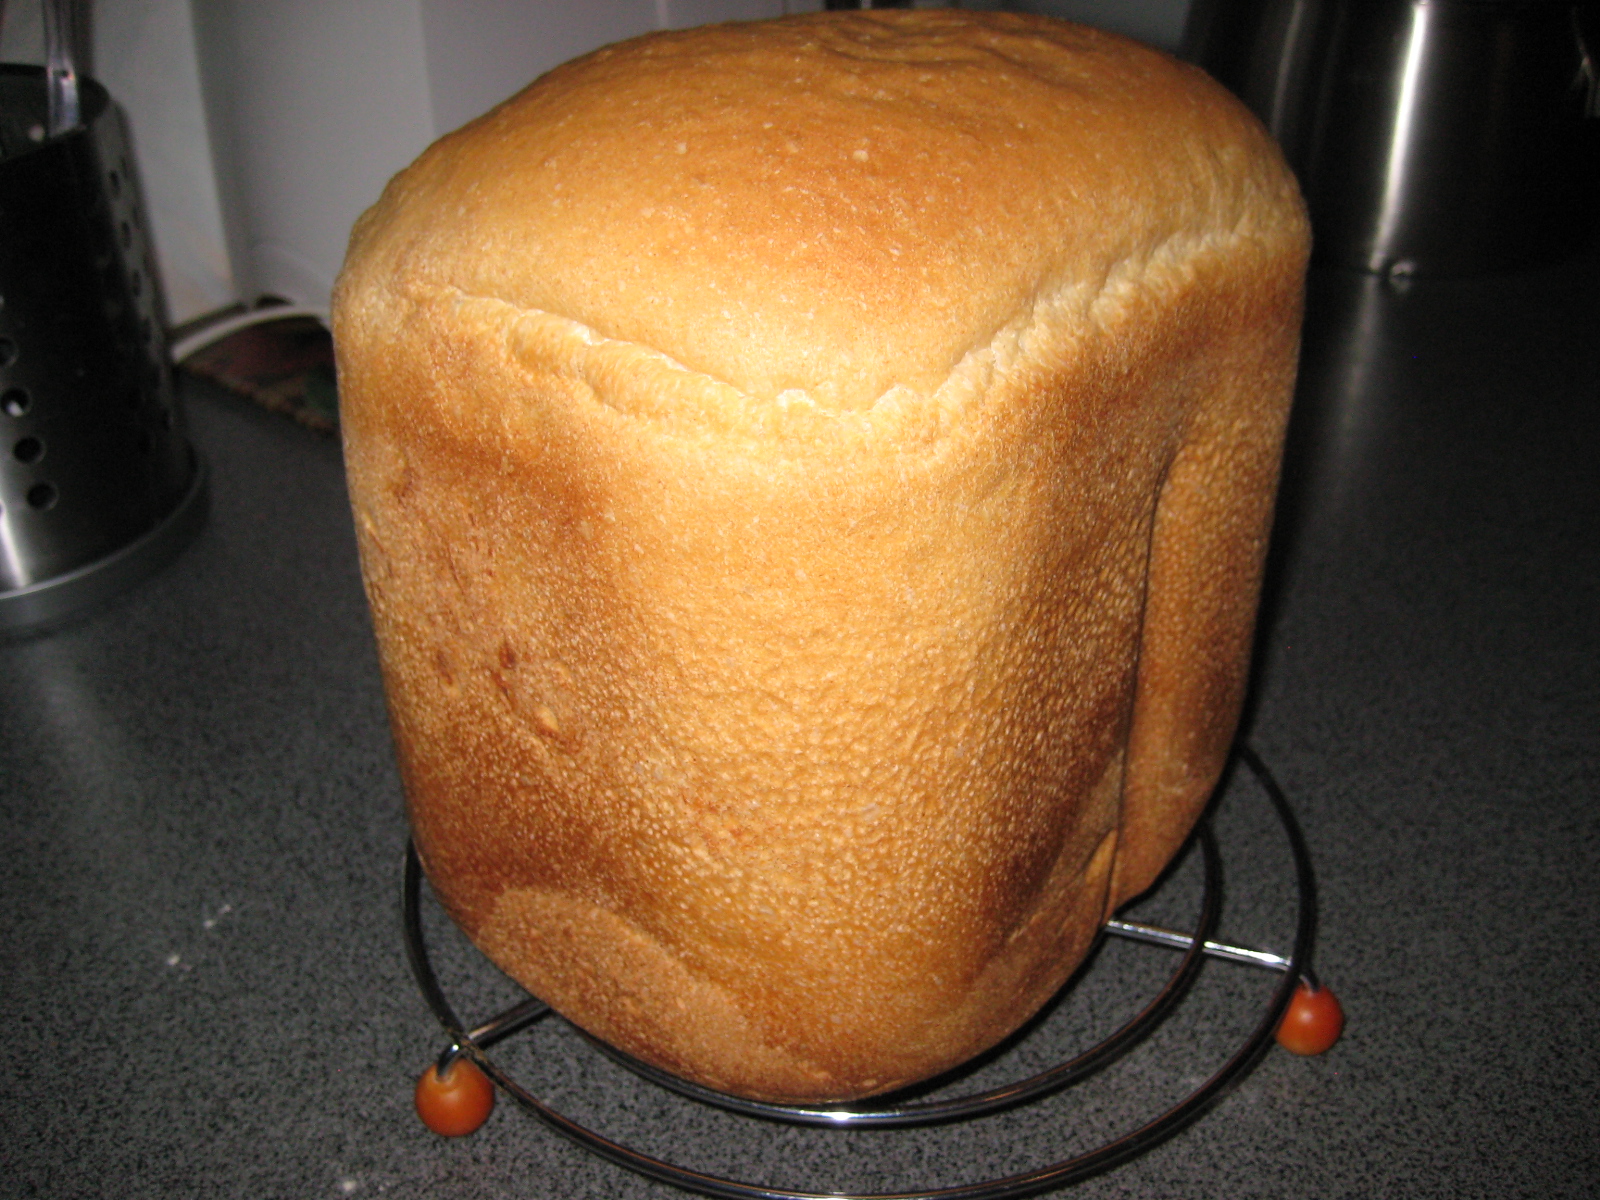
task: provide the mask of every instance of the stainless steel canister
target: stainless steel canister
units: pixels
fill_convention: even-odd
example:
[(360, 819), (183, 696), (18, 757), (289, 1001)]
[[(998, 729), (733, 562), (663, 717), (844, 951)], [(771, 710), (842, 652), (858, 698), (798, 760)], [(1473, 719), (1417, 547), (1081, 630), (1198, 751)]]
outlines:
[(1242, 96), (1278, 138), (1301, 181), (1311, 212), (1318, 261), (1390, 275), (1469, 275), (1559, 260), (1575, 252), (1593, 231), (1600, 198), (1600, 87), (1594, 53), (1599, 0), (1196, 0), (1185, 52)]
[(77, 77), (64, 118), (60, 89), (41, 67), (0, 65), (0, 633), (60, 621), (130, 586), (179, 550), (204, 518), (203, 473), (183, 430), (167, 354), (163, 307), (128, 144), (116, 108), (100, 85)]

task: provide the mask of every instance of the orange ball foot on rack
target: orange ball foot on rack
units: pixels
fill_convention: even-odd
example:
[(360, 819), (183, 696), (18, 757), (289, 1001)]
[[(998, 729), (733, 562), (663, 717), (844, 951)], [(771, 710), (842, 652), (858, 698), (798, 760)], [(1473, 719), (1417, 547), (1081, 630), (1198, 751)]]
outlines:
[(1334, 991), (1303, 976), (1279, 1025), (1276, 1036), (1279, 1044), (1292, 1053), (1303, 1056), (1320, 1055), (1332, 1047), (1341, 1035), (1344, 1025), (1344, 1013)]
[(418, 1080), (414, 1096), (416, 1110), (423, 1123), (432, 1131), (445, 1137), (461, 1137), (472, 1133), (482, 1126), (493, 1110), (495, 1098), (493, 1084), (475, 1063), (464, 1057), (456, 1057), (441, 1071), (437, 1065), (430, 1065)]

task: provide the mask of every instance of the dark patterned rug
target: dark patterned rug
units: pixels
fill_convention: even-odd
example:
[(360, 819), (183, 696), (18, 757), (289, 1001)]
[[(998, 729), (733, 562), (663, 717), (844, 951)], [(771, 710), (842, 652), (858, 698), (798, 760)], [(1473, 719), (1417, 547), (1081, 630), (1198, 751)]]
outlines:
[(297, 315), (264, 321), (238, 330), (190, 354), (180, 365), (182, 370), (217, 383), (264, 406), (322, 432), (334, 433), (338, 426), (337, 391), (331, 335), (317, 318)]

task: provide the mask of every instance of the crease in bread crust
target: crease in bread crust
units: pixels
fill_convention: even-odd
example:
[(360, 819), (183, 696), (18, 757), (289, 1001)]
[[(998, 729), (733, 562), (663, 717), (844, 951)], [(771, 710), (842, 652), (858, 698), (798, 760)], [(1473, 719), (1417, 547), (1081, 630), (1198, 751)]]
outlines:
[(457, 285), (419, 284), (409, 289), (414, 297), (439, 296), (458, 306), (483, 305), (504, 327), (513, 358), (541, 370), (554, 361), (565, 364), (567, 378), (582, 385), (584, 397), (621, 415), (649, 423), (661, 432), (716, 434), (763, 443), (831, 442), (842, 436), (874, 434), (925, 446), (949, 435), (1009, 378), (1068, 356), (1075, 341), (1107, 330), (1137, 291), (1178, 291), (1207, 258), (1225, 255), (1252, 234), (1237, 228), (1223, 231), (1176, 231), (1140, 255), (1127, 254), (1108, 264), (1099, 282), (1063, 281), (1035, 296), (980, 344), (969, 347), (943, 381), (926, 393), (895, 383), (865, 407), (830, 406), (805, 389), (790, 388), (763, 399), (730, 382), (684, 364), (661, 349), (610, 336), (569, 316), (519, 305), (503, 297), (475, 294)]

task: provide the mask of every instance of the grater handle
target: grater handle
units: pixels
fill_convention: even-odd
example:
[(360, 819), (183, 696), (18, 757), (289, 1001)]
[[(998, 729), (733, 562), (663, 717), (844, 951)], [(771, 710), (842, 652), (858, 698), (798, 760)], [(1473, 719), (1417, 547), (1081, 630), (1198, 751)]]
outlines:
[(74, 0), (42, 0), (48, 106), (47, 135), (53, 137), (78, 127), (81, 122), (77, 68), (75, 5)]

